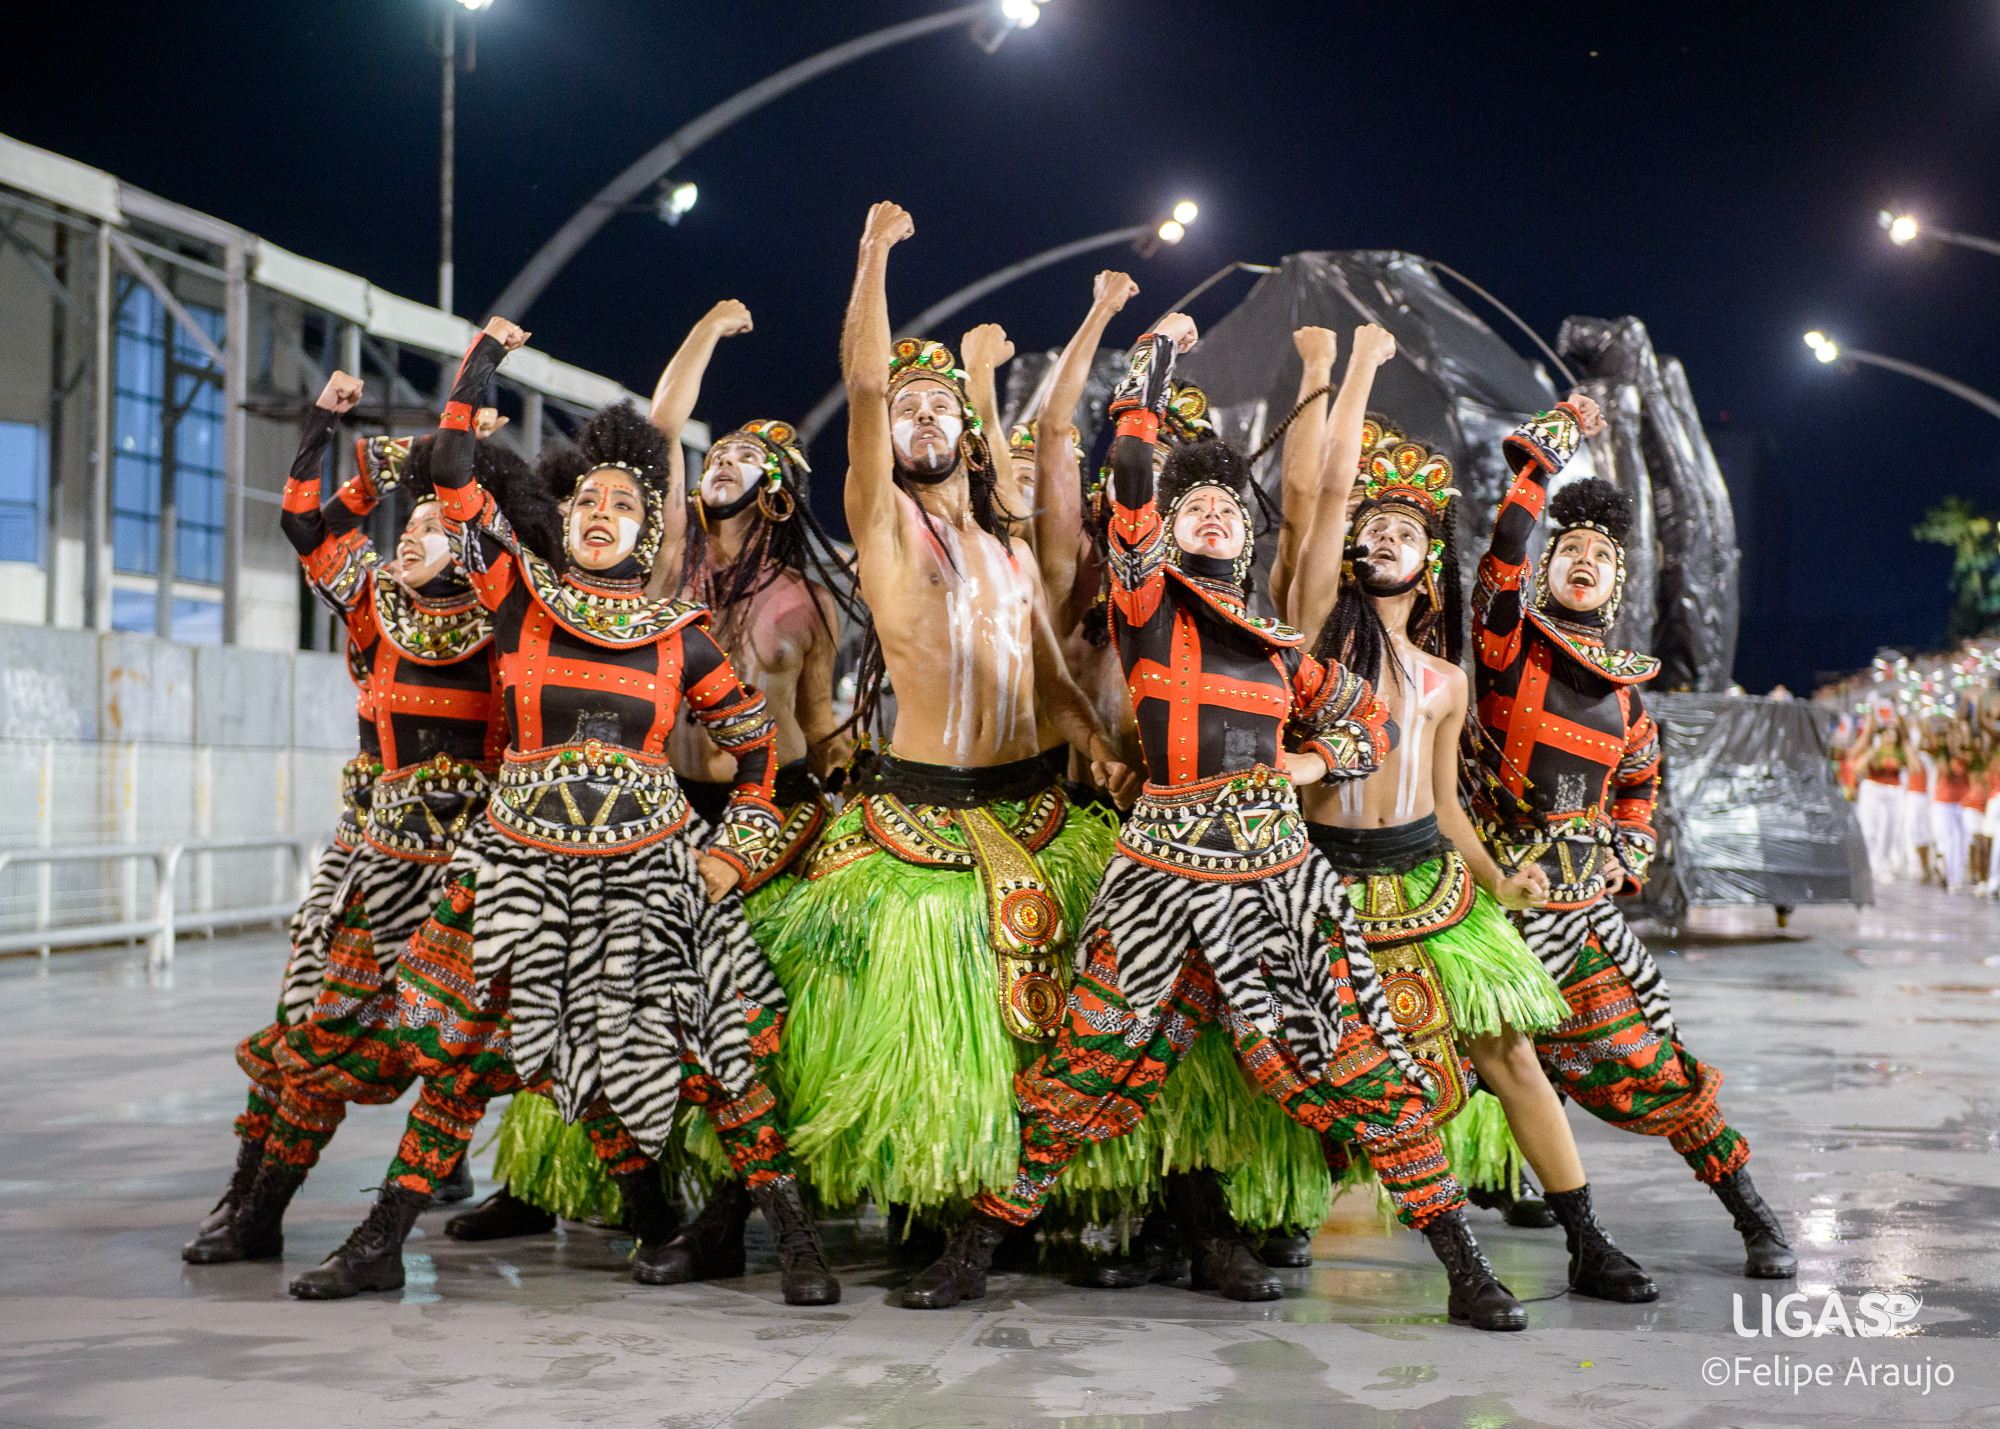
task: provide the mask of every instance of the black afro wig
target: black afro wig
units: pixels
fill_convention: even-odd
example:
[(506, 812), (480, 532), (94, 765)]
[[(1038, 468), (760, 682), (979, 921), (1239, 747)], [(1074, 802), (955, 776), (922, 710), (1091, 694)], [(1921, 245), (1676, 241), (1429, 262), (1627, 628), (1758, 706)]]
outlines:
[(1601, 528), (1621, 545), (1625, 542), (1632, 520), (1631, 504), (1628, 498), (1609, 482), (1600, 478), (1589, 478), (1566, 485), (1550, 499), (1548, 510), (1551, 520), (1559, 530), (1584, 523)]
[(1190, 443), (1175, 445), (1169, 449), (1160, 483), (1159, 502), (1163, 512), (1172, 510), (1188, 492), (1199, 486), (1215, 485), (1233, 493), (1247, 517), (1253, 509), (1252, 482), (1249, 464), (1235, 448), (1221, 438), (1207, 437)]
[(544, 448), (538, 465), (547, 487), (557, 500), (568, 500), (582, 477), (600, 467), (618, 463), (637, 470), (646, 486), (658, 491), (665, 487), (671, 452), (669, 440), (630, 402), (622, 402), (597, 410), (574, 441), (558, 441)]

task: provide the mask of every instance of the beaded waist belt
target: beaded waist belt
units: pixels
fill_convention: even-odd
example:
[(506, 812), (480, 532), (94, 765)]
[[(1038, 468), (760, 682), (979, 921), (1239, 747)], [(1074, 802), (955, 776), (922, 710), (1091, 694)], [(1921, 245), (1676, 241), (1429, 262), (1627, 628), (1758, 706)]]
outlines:
[(384, 774), (376, 781), (366, 825), (366, 841), (379, 851), (407, 860), (436, 863), (448, 860), (466, 826), (485, 803), (493, 785), (490, 774), (476, 765), (440, 753), (435, 759)]
[(1051, 784), (1029, 798), (1017, 817), (1004, 823), (990, 808), (907, 803), (892, 793), (863, 795), (860, 827), (842, 837), (822, 842), (810, 861), (807, 877), (815, 880), (867, 857), (885, 853), (914, 865), (952, 871), (977, 871), (985, 898), (989, 941), (998, 963), (1000, 1016), (1009, 1034), (1026, 1041), (1049, 1041), (1056, 1036), (1067, 1003), (1068, 967), (1062, 953), (1069, 936), (1061, 910), (1034, 855), (1053, 841), (1067, 820), (1067, 802), (1060, 788)]
[(628, 852), (683, 828), (692, 813), (666, 759), (591, 741), (543, 749), (527, 755), (508, 751), (487, 811), (490, 821), (510, 838), (538, 847), (571, 854), (603, 854)]
[(1371, 950), (1381, 989), (1406, 1050), (1430, 1076), (1436, 1096), (1429, 1108), (1434, 1125), (1441, 1125), (1465, 1106), (1476, 1081), (1456, 1044), (1455, 1028), (1436, 968), (1420, 943), (1406, 941)]
[(1310, 845), (1295, 788), (1289, 776), (1261, 764), (1244, 771), (1168, 787), (1149, 783), (1120, 831), (1119, 850), (1134, 860), (1191, 878), (1209, 881), (1242, 881), (1289, 868), (1303, 861)]
[(1370, 948), (1424, 940), (1460, 924), (1473, 908), (1473, 883), (1466, 863), (1455, 849), (1448, 848), (1436, 855), (1437, 883), (1426, 896), (1411, 896), (1402, 871), (1345, 875), (1346, 893)]
[(1561, 910), (1587, 905), (1605, 895), (1608, 874), (1621, 865), (1610, 843), (1589, 837), (1560, 837), (1552, 840), (1531, 842), (1495, 840), (1489, 846), (1504, 872), (1515, 872), (1530, 863), (1539, 863), (1547, 876), (1550, 887), (1549, 908)]
[(374, 782), (384, 769), (380, 760), (364, 752), (347, 761), (342, 767), (340, 795), (341, 809), (334, 833), (334, 844), (351, 852), (360, 845), (364, 838)]

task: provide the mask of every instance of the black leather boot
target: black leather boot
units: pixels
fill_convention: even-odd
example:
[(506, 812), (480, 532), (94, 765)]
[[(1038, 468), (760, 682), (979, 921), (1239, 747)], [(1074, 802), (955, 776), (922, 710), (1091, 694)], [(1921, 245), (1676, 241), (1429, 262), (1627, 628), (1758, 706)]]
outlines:
[(456, 1240), (472, 1242), (541, 1234), (554, 1230), (557, 1219), (555, 1215), (512, 1195), (508, 1187), (504, 1185), (474, 1209), (454, 1216), (445, 1225), (445, 1235)]
[(1568, 1271), (1569, 1287), (1573, 1293), (1620, 1303), (1643, 1303), (1658, 1299), (1658, 1289), (1638, 1264), (1618, 1248), (1593, 1214), (1589, 1184), (1572, 1191), (1545, 1193), (1548, 1206), (1565, 1229), (1570, 1258)]
[(741, 1180), (732, 1179), (717, 1184), (696, 1220), (682, 1225), (657, 1251), (648, 1247), (634, 1263), (633, 1278), (643, 1283), (662, 1285), (741, 1276), (745, 1269), (744, 1228), (755, 1203)]
[(1462, 1209), (1454, 1209), (1424, 1227), (1424, 1234), (1447, 1273), (1449, 1285), (1448, 1314), (1452, 1322), (1487, 1331), (1514, 1331), (1526, 1328), (1526, 1311), (1496, 1275), (1474, 1238)]
[(351, 1297), (363, 1291), (388, 1291), (402, 1288), (406, 1278), (400, 1251), (419, 1214), (432, 1205), (431, 1195), (392, 1183), (383, 1185), (367, 1217), (323, 1264), (294, 1278), (288, 1289), (294, 1297), (309, 1300), (329, 1300)]
[(1301, 1228), (1287, 1227), (1267, 1232), (1258, 1249), (1258, 1258), (1271, 1268), (1310, 1268), (1313, 1263), (1311, 1234)]
[(614, 1176), (624, 1201), (625, 1227), (637, 1241), (629, 1276), (640, 1284), (670, 1284), (678, 1281), (656, 1278), (663, 1273), (661, 1266), (671, 1264), (668, 1251), (681, 1222), (678, 1207), (668, 1198), (662, 1185), (658, 1163), (649, 1161), (641, 1170)]
[(986, 1293), (986, 1279), (994, 1251), (1014, 1228), (1012, 1223), (977, 1212), (951, 1235), (941, 1256), (905, 1284), (901, 1298), (902, 1307), (913, 1309), (947, 1309), (965, 1300), (983, 1299)]
[(1544, 1229), (1554, 1227), (1560, 1223), (1523, 1174), (1520, 1178), (1517, 1193), (1502, 1187), (1490, 1189), (1468, 1186), (1465, 1195), (1470, 1205), (1501, 1212), (1507, 1224), (1519, 1228)]
[(1134, 1288), (1153, 1283), (1186, 1283), (1192, 1272), (1182, 1245), (1182, 1234), (1170, 1211), (1163, 1205), (1149, 1212), (1122, 1254), (1096, 1257), (1079, 1270), (1072, 1283), (1083, 1287), (1113, 1289)]
[(306, 1178), (306, 1171), (274, 1163), (259, 1166), (247, 1194), (236, 1206), (230, 1220), (216, 1232), (196, 1238), (183, 1247), (183, 1261), (194, 1264), (212, 1264), (282, 1258), (284, 1246), (282, 1220), (288, 1205)]
[(433, 1205), (454, 1203), (472, 1198), (476, 1190), (468, 1152), (461, 1155), (451, 1171), (440, 1181), (434, 1184)]
[(1168, 1178), (1169, 1203), (1187, 1239), (1192, 1267), (1192, 1290), (1212, 1290), (1232, 1300), (1252, 1302), (1282, 1299), (1283, 1285), (1260, 1258), (1229, 1212), (1219, 1177), (1211, 1168)]
[(790, 1176), (752, 1188), (750, 1194), (775, 1235), (781, 1263), (781, 1282), (785, 1303), (793, 1305), (830, 1305), (840, 1302), (840, 1285), (828, 1266), (817, 1229), (803, 1207), (796, 1179)]
[(1712, 1184), (1712, 1189), (1731, 1214), (1746, 1249), (1745, 1277), (1749, 1278), (1790, 1279), (1797, 1275), (1797, 1262), (1775, 1214), (1757, 1191), (1746, 1170), (1740, 1169)]
[(220, 1229), (228, 1223), (236, 1207), (247, 1195), (263, 1159), (265, 1142), (263, 1138), (251, 1139), (239, 1138), (238, 1154), (229, 1184), (223, 1196), (197, 1226), (198, 1237)]

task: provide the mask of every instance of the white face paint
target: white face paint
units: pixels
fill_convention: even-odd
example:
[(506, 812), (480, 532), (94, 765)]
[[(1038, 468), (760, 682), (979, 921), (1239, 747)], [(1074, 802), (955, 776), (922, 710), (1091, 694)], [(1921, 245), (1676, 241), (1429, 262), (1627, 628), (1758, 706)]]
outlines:
[[(1551, 558), (1549, 567), (1550, 587), (1563, 604), (1582, 611), (1593, 610), (1604, 604), (1615, 587), (1616, 567), (1614, 560), (1602, 559), (1585, 563), (1571, 553), (1558, 553)], [(1572, 589), (1570, 585), (1571, 576), (1579, 564), (1583, 564), (1594, 573), (1594, 584), (1587, 588)]]
[(1428, 536), (1417, 522), (1406, 516), (1385, 513), (1372, 516), (1361, 529), (1359, 540), (1369, 551), (1368, 564), (1372, 578), (1379, 584), (1399, 584), (1410, 579), (1416, 574), (1428, 551)]
[(440, 561), (445, 557), (449, 549), (449, 542), (443, 534), (433, 532), (422, 535), (420, 543), (426, 565)]
[[(616, 515), (613, 519), (619, 536), (612, 550), (612, 563), (627, 556), (635, 547), (642, 528), (641, 523), (623, 515)], [(568, 537), (572, 552), (591, 550), (593, 555), (603, 548), (589, 548), (584, 545), (584, 531), (587, 512), (572, 511), (569, 521)]]
[[(920, 424), (915, 417), (904, 417), (893, 423), (892, 440), (898, 454), (908, 463), (915, 464), (912, 447), (915, 434)], [(946, 447), (955, 449), (963, 430), (963, 421), (958, 417), (949, 414), (936, 416), (931, 422), (942, 434)]]

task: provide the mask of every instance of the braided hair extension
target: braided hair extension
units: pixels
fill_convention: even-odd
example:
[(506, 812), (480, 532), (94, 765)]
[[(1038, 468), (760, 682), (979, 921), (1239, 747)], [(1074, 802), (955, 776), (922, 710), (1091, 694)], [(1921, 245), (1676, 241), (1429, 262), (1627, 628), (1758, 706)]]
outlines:
[[(711, 542), (702, 508), (698, 482), (689, 497), (685, 566), (688, 573), (680, 588), (695, 587), (694, 597), (716, 614), (718, 638), (729, 645), (753, 598), (787, 574), (815, 582), (825, 589), (848, 620), (861, 625), (868, 615), (855, 594), (857, 573), (810, 510), (808, 473), (781, 462), (781, 488), (791, 500), (791, 512), (783, 521), (773, 521), (765, 514), (761, 500), (751, 507), (757, 514), (750, 535), (734, 560), (724, 567), (709, 564)], [(812, 608), (832, 639), (838, 634), (827, 624), (824, 610), (816, 599)]]
[(1254, 452), (1247, 457), (1247, 464), (1254, 469), (1257, 463), (1275, 445), (1280, 441), (1287, 430), (1305, 410), (1308, 406), (1331, 393), (1333, 386), (1329, 383), (1321, 386), (1300, 400), (1282, 421), (1276, 425)]

